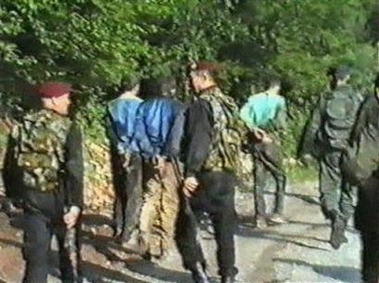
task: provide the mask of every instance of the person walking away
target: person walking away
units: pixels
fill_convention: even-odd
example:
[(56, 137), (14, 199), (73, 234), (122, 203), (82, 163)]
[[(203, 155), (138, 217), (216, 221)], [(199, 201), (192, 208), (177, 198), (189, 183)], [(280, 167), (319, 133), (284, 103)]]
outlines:
[(144, 176), (143, 180), (144, 192), (137, 237), (129, 242), (125, 247), (141, 254), (147, 258), (155, 258), (162, 259), (168, 255), (174, 244), (175, 228), (179, 207), (178, 189), (180, 181), (175, 169), (176, 164), (174, 160), (178, 158), (181, 133), (183, 126), (181, 126), (185, 107), (178, 101), (172, 98), (176, 92), (176, 81), (172, 78), (160, 78), (149, 80), (143, 84), (144, 88), (145, 100), (138, 109), (134, 140), (138, 146), (143, 159), (143, 170)]
[(199, 215), (203, 212), (207, 212), (213, 224), (217, 246), (217, 261), (222, 283), (232, 283), (238, 271), (235, 265), (235, 246), (234, 239), (237, 223), (234, 198), (237, 183), (236, 172), (241, 166), (239, 155), (242, 145), (241, 139), (243, 126), (238, 119), (238, 109), (233, 100), (222, 93), (214, 78), (216, 68), (214, 64), (204, 62), (200, 62), (191, 66), (189, 74), (193, 90), (196, 94), (187, 111), (181, 157), (184, 164), (184, 171), (183, 192), (181, 196), (181, 209), (179, 215), (177, 231), (177, 244), (183, 260), (184, 267), (189, 270), (195, 283), (210, 283), (206, 270), (206, 263), (202, 249), (198, 239), (197, 231), (198, 224), (195, 215)]
[(333, 248), (338, 249), (343, 243), (347, 242), (345, 232), (348, 221), (354, 213), (353, 199), (354, 195), (352, 186), (349, 184), (341, 173), (341, 162), (350, 154), (355, 150), (350, 147), (349, 141), (361, 101), (361, 96), (353, 89), (349, 83), (351, 76), (351, 69), (345, 66), (338, 67), (334, 74), (333, 88), (327, 91), (321, 96), (317, 105), (313, 112), (307, 131), (305, 135), (305, 140), (314, 139), (317, 146), (317, 150), (312, 150), (317, 157), (320, 167), (319, 180), (321, 196), (321, 207), (327, 218), (331, 219), (331, 228), (330, 242)]
[(357, 150), (356, 154), (342, 164), (342, 173), (351, 184), (358, 186), (358, 201), (356, 209), (355, 218), (356, 228), (360, 232), (362, 247), (361, 268), (363, 283), (373, 283), (379, 282), (379, 192), (379, 166), (379, 152), (378, 148), (379, 136), (379, 75), (377, 75), (375, 82), (374, 93), (368, 96), (363, 103), (353, 130), (351, 138), (351, 142)]
[[(274, 223), (279, 224), (285, 223), (286, 220), (283, 215), (286, 183), (286, 174), (283, 168), (283, 157), (280, 148), (279, 136), (274, 133), (285, 128), (287, 115), (285, 99), (280, 95), (281, 87), (281, 81), (273, 78), (270, 82), (267, 90), (261, 93), (251, 95), (246, 104), (240, 109), (240, 117), (246, 124), (250, 130), (249, 136), (249, 140), (252, 144), (251, 149), (254, 160), (254, 195), (256, 215), (255, 216), (256, 227), (263, 228), (267, 226), (268, 220)], [(266, 204), (264, 196), (264, 192), (267, 186), (269, 174), (271, 174), (275, 181), (276, 189), (274, 212), (270, 217), (266, 210)]]
[(115, 185), (116, 198), (115, 205), (115, 217), (116, 223), (115, 236), (120, 242), (125, 243), (129, 241), (132, 233), (138, 225), (142, 204), (142, 158), (132, 141), (135, 129), (135, 121), (138, 108), (143, 100), (139, 97), (140, 91), (140, 83), (138, 77), (134, 77), (124, 84), (124, 92), (117, 98), (111, 101), (108, 105), (108, 131), (113, 147), (115, 156), (113, 156), (115, 177), (116, 180)]

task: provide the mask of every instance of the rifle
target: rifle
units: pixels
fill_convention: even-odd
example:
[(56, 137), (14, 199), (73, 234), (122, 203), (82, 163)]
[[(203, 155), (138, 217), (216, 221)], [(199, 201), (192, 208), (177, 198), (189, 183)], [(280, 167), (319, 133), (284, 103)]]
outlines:
[[(75, 226), (71, 228), (66, 230), (64, 241), (64, 248), (67, 250), (70, 262), (71, 271), (72, 273), (68, 276), (70, 276), (73, 283), (77, 283), (82, 281), (80, 281), (79, 268), (79, 248), (77, 240), (78, 235), (76, 225)], [(69, 212), (70, 208), (67, 204), (69, 203), (68, 200), (69, 197), (67, 193), (63, 192), (65, 194), (64, 198), (65, 202), (64, 213), (65, 214)]]
[(176, 176), (179, 181), (179, 194), (180, 202), (184, 209), (183, 210), (184, 216), (185, 214), (185, 219), (186, 223), (182, 223), (180, 224), (188, 227), (192, 227), (192, 229), (187, 229), (193, 231), (197, 234), (196, 237), (196, 243), (199, 247), (200, 246), (200, 242), (198, 233), (195, 232), (199, 229), (197, 218), (191, 207), (189, 197), (186, 196), (183, 191), (184, 181), (177, 158), (173, 157), (171, 158), (173, 165), (174, 171)]
[(178, 161), (176, 157), (172, 157), (171, 159), (173, 164), (174, 172), (176, 176), (176, 177), (179, 181), (179, 196), (184, 205), (184, 211), (187, 216), (191, 219), (192, 219), (192, 217), (195, 222), (196, 220), (195, 214), (194, 214), (190, 205), (190, 201), (189, 199), (184, 193), (182, 189), (184, 185), (184, 179), (182, 175)]

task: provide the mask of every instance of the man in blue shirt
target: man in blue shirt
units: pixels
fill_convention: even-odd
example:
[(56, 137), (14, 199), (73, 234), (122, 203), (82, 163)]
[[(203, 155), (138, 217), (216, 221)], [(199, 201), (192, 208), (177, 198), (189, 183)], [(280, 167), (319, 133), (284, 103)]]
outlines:
[(140, 88), (140, 84), (137, 78), (130, 80), (124, 87), (123, 93), (117, 98), (111, 101), (108, 105), (108, 118), (110, 122), (109, 133), (111, 139), (113, 152), (112, 156), (115, 175), (116, 201), (115, 205), (116, 237), (123, 242), (127, 242), (130, 238), (132, 232), (138, 224), (142, 203), (142, 159), (137, 149), (137, 145), (133, 142), (133, 138), (135, 129), (135, 123), (137, 111), (142, 101), (139, 97)]
[[(280, 95), (281, 87), (281, 81), (275, 79), (270, 81), (269, 87), (266, 91), (250, 96), (247, 102), (240, 110), (240, 117), (245, 123), (251, 131), (250, 137), (252, 144), (252, 149), (255, 167), (254, 174), (254, 182), (256, 218), (256, 226), (261, 229), (267, 225), (267, 220), (279, 224), (286, 222), (283, 216), (283, 209), (286, 180), (286, 176), (282, 166), (283, 159), (278, 146), (278, 141), (274, 137), (273, 132), (286, 127), (286, 106), (284, 98)], [(268, 172), (274, 177), (276, 185), (276, 200), (273, 214), (269, 218), (266, 210), (266, 205), (264, 197), (264, 191), (267, 184)]]
[[(149, 258), (151, 257), (160, 258), (166, 256), (174, 245), (175, 228), (179, 205), (178, 189), (180, 182), (175, 162), (178, 158), (181, 136), (184, 120), (184, 105), (172, 98), (176, 91), (176, 81), (172, 78), (161, 78), (144, 80), (142, 93), (145, 100), (138, 109), (136, 117), (134, 141), (143, 159), (143, 182), (144, 190), (138, 230), (135, 238), (123, 247)], [(182, 122), (177, 125), (180, 117)]]

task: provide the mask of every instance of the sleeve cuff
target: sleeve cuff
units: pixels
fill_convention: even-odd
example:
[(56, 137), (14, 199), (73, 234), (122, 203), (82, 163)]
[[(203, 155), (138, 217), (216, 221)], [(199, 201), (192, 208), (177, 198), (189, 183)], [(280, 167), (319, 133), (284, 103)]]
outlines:
[(72, 213), (79, 214), (81, 213), (81, 208), (78, 206), (71, 206), (70, 209), (70, 211), (68, 212)]
[(195, 177), (196, 174), (195, 173), (190, 171), (191, 172), (186, 172), (185, 174), (185, 178), (194, 177)]

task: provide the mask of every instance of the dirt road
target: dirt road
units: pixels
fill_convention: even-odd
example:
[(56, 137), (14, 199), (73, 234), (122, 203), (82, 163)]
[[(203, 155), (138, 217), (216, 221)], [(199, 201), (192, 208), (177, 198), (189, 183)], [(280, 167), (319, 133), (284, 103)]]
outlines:
[[(349, 242), (336, 251), (331, 248), (328, 242), (330, 229), (328, 224), (321, 213), (318, 202), (318, 193), (313, 184), (303, 184), (289, 187), (286, 202), (286, 213), (290, 220), (289, 224), (278, 226), (273, 226), (263, 230), (254, 229), (251, 224), (251, 217), (253, 209), (252, 194), (238, 194), (237, 198), (238, 208), (241, 218), (238, 233), (236, 237), (238, 274), (237, 282), (255, 283), (292, 282), (337, 282), (356, 283), (360, 282), (359, 266), (360, 262), (360, 249), (359, 238), (355, 231), (350, 227), (348, 234)], [(85, 219), (84, 243), (83, 252), (85, 276), (89, 282), (97, 282), (160, 283), (161, 282), (192, 283), (189, 274), (182, 269), (179, 255), (175, 251), (166, 259), (158, 263), (151, 263), (123, 253), (118, 246), (112, 243), (110, 235), (109, 220), (101, 216), (87, 215)], [(19, 282), (23, 272), (23, 263), (21, 254), (22, 240), (22, 231), (16, 227), (22, 227), (22, 219), (19, 215), (9, 219), (4, 213), (0, 213), (0, 282)], [(203, 245), (208, 257), (210, 275), (218, 282), (215, 258), (215, 246), (211, 234), (203, 232)], [(57, 279), (58, 273), (56, 255), (53, 251), (51, 265), (51, 282), (61, 282)]]

